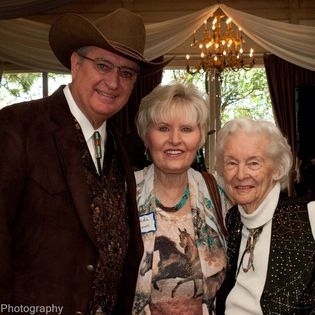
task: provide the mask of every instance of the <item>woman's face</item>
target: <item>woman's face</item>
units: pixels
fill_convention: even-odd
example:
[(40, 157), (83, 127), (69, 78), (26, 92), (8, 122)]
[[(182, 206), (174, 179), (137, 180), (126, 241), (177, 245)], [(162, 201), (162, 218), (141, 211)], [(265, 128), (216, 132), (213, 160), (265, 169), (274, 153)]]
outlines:
[(165, 121), (160, 120), (148, 130), (146, 138), (146, 144), (156, 168), (165, 174), (179, 174), (185, 172), (191, 165), (196, 155), (196, 153), (199, 148), (201, 140), (201, 133), (199, 125), (188, 120), (179, 113), (176, 117)]
[(269, 142), (265, 136), (261, 135), (249, 135), (241, 131), (236, 134), (228, 137), (224, 147), (224, 162), (223, 175), (227, 194), (231, 197), (233, 201), (242, 206), (247, 213), (253, 213), (265, 198), (275, 184), (278, 177), (278, 171), (274, 169), (273, 161), (266, 154)]

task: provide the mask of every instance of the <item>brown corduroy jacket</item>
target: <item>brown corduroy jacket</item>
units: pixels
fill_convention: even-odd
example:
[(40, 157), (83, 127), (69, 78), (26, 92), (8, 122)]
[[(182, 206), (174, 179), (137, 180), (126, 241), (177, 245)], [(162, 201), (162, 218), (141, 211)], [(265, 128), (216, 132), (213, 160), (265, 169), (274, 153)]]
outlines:
[[(39, 306), (56, 306), (63, 307), (63, 314), (85, 314), (92, 297), (93, 266), (97, 260), (96, 239), (90, 215), (90, 208), (80, 149), (72, 117), (61, 86), (54, 94), (46, 98), (9, 106), (0, 111), (0, 304)], [(130, 228), (130, 243), (117, 308), (115, 315), (128, 315), (131, 311), (138, 270), (143, 251), (137, 208), (135, 198), (135, 185), (134, 176), (127, 157), (117, 134), (114, 132), (117, 149), (121, 158), (121, 164), (126, 176), (128, 189), (128, 205)]]

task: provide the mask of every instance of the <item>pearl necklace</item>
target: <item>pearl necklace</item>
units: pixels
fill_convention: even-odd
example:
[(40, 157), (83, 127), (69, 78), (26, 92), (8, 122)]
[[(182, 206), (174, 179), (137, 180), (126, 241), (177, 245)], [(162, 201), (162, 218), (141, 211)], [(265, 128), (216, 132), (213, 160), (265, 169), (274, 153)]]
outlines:
[(165, 211), (170, 212), (176, 212), (182, 208), (185, 204), (190, 194), (189, 190), (189, 186), (187, 185), (183, 195), (179, 202), (174, 206), (172, 207), (168, 207), (163, 205), (156, 196), (154, 197), (155, 199), (156, 206), (160, 208)]

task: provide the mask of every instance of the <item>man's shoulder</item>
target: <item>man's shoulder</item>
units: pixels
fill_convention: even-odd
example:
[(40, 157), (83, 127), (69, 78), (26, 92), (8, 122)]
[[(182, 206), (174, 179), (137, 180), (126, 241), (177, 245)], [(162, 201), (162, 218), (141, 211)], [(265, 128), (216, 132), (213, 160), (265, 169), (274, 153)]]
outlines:
[(65, 116), (64, 114), (67, 102), (61, 87), (50, 96), (34, 100), (27, 101), (13, 104), (7, 106), (0, 110), (0, 119), (2, 128), (7, 128), (9, 125), (11, 129), (15, 126), (26, 126), (30, 127), (30, 125), (34, 126), (34, 127), (45, 123), (51, 114), (58, 119)]

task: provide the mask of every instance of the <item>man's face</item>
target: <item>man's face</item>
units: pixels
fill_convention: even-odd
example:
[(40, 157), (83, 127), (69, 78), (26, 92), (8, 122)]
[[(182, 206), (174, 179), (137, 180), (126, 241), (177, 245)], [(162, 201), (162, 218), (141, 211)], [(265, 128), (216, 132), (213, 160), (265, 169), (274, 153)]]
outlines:
[(137, 63), (104, 49), (92, 46), (80, 55), (74, 52), (71, 57), (71, 67), (72, 81), (70, 88), (73, 98), (81, 110), (86, 116), (95, 128), (98, 128), (104, 121), (112, 116), (120, 110), (127, 102), (133, 89), (137, 75), (129, 76), (139, 71), (139, 67)]

